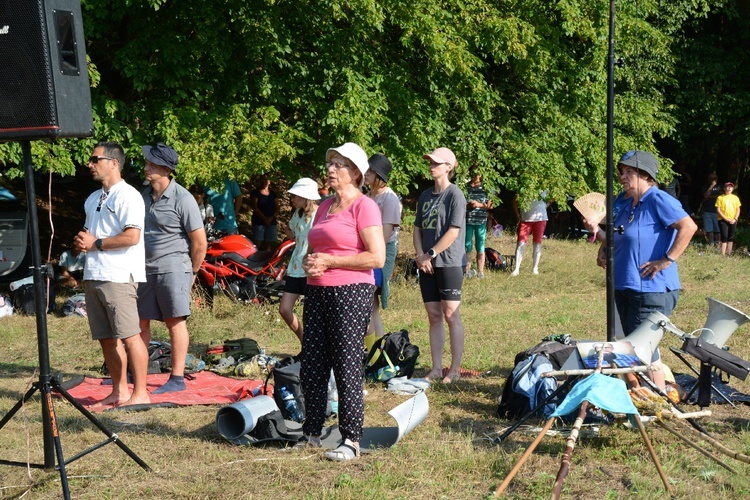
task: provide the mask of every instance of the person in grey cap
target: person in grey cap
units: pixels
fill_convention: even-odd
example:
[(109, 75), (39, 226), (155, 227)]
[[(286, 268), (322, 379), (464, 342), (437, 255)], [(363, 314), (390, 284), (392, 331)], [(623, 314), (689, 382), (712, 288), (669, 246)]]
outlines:
[[(614, 200), (612, 218), (614, 227), (615, 303), (624, 336), (630, 335), (652, 312), (657, 311), (669, 316), (677, 303), (681, 287), (676, 263), (687, 247), (698, 227), (676, 199), (658, 188), (656, 181), (658, 170), (658, 162), (654, 156), (644, 151), (628, 151), (619, 159), (618, 170), (619, 180), (623, 190)], [(584, 220), (585, 225), (602, 242), (596, 261), (601, 268), (606, 266), (606, 232)], [(664, 372), (655, 370), (650, 376), (660, 389), (665, 390)], [(660, 356), (657, 349), (652, 360), (660, 367)], [(636, 379), (628, 379), (632, 384)]]
[(382, 269), (374, 269), (376, 289), (371, 320), (368, 329), (368, 333), (373, 333), (379, 338), (385, 333), (379, 309), (387, 309), (390, 289), (390, 279), (394, 268), (398, 245), (398, 239), (402, 213), (402, 204), (397, 195), (387, 184), (392, 165), (389, 159), (381, 154), (375, 154), (368, 159), (369, 168), (365, 174), (365, 184), (371, 187), (368, 196), (374, 200), (381, 212), (383, 224), (383, 234), (386, 245), (385, 263)]
[(146, 160), (144, 172), (150, 186), (143, 190), (142, 195), (146, 209), (144, 237), (146, 252), (146, 282), (140, 284), (138, 291), (138, 305), (142, 341), (148, 346), (151, 339), (150, 320), (164, 321), (169, 331), (172, 350), (172, 363), (170, 379), (151, 393), (156, 394), (185, 390), (184, 372), (189, 343), (189, 336), (186, 320), (190, 313), (190, 295), (195, 276), (204, 260), (207, 247), (206, 234), (198, 205), (191, 193), (171, 177), (178, 164), (178, 156), (174, 149), (161, 143), (141, 147)]

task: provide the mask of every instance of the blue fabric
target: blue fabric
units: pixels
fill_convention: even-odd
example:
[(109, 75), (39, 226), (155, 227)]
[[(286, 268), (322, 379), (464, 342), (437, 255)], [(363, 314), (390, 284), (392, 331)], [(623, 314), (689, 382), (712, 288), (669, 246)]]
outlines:
[(663, 292), (680, 289), (680, 284), (677, 265), (673, 264), (661, 271), (653, 279), (640, 277), (640, 267), (647, 262), (662, 259), (671, 247), (677, 231), (669, 226), (680, 220), (688, 215), (676, 199), (654, 186), (643, 195), (636, 207), (632, 207), (632, 198), (625, 198), (624, 193), (619, 194), (613, 204), (613, 215), (614, 227), (624, 227), (624, 234), (615, 233), (614, 240), (615, 290), (629, 289), (644, 292)]
[(586, 401), (598, 408), (614, 413), (638, 414), (638, 410), (633, 404), (623, 380), (597, 373), (595, 373), (577, 383), (552, 415), (554, 417), (564, 416), (575, 411)]

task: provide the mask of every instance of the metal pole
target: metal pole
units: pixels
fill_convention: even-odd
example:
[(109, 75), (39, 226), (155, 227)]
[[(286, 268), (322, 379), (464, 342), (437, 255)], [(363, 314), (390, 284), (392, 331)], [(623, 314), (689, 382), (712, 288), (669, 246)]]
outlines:
[(613, 194), (614, 174), (613, 142), (614, 98), (614, 68), (615, 64), (614, 49), (615, 27), (615, 0), (610, 0), (609, 28), (608, 71), (607, 118), (607, 125), (606, 152), (607, 156), (606, 173), (606, 201), (607, 205), (606, 220), (606, 294), (607, 316), (607, 340), (611, 342), (615, 340), (614, 264), (613, 253), (613, 237), (614, 233), (612, 212), (614, 198)]

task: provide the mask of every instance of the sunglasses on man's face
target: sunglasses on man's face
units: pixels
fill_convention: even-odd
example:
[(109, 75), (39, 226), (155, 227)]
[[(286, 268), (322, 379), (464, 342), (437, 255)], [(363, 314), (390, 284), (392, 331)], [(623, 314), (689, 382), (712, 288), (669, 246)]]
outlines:
[(89, 160), (87, 161), (92, 164), (96, 164), (100, 161), (103, 160), (113, 160), (115, 159), (111, 157), (97, 156), (90, 156)]

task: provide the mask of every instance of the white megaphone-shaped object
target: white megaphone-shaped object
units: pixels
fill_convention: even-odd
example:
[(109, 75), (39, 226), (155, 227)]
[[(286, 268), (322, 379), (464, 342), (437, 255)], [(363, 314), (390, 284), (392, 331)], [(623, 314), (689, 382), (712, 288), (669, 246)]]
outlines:
[(709, 308), (708, 316), (702, 332), (699, 338), (704, 341), (714, 345), (719, 348), (723, 347), (737, 328), (746, 322), (750, 321), (750, 317), (744, 313), (728, 305), (710, 297), (707, 297)]
[(641, 323), (631, 334), (621, 339), (631, 343), (638, 358), (647, 365), (655, 361), (654, 355), (665, 332), (669, 331), (681, 336), (686, 335), (682, 331), (676, 328), (665, 315), (658, 311), (654, 311), (647, 316), (646, 320)]

